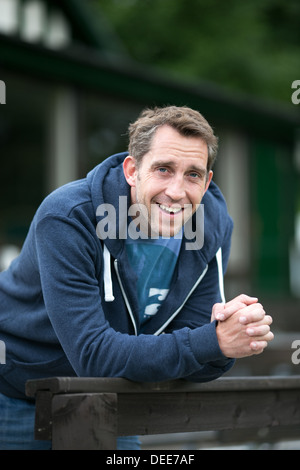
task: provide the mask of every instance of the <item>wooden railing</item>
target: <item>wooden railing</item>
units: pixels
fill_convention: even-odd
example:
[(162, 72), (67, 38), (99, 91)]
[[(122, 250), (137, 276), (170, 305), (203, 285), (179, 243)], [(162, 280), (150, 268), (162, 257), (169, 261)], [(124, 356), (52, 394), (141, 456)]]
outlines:
[(249, 430), (261, 428), (280, 428), (284, 437), (287, 430), (292, 430), (294, 436), (298, 428), (300, 440), (300, 375), (287, 377), (269, 377), (221, 378), (211, 382), (199, 384), (179, 380), (159, 383), (135, 383), (124, 379), (114, 378), (80, 378), (58, 377), (28, 381), (26, 385), (27, 396), (36, 398), (36, 414), (35, 437), (42, 440), (52, 440), (52, 449), (107, 449), (112, 450), (116, 448), (116, 437), (122, 435), (139, 435), (220, 430)]

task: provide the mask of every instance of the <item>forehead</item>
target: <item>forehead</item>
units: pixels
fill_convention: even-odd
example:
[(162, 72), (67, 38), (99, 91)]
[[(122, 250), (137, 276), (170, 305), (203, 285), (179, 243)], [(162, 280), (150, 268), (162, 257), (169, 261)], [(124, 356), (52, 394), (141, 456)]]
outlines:
[(185, 136), (181, 134), (175, 129), (168, 125), (164, 125), (157, 129), (153, 137), (151, 147), (148, 153), (150, 157), (159, 157), (161, 158), (168, 157), (192, 158), (196, 160), (207, 161), (208, 151), (206, 142), (200, 136)]

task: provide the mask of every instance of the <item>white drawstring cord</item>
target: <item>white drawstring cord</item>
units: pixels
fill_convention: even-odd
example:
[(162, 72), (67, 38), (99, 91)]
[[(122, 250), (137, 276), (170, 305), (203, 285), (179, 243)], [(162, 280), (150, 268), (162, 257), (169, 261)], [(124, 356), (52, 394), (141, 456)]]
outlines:
[(225, 301), (224, 284), (223, 268), (222, 257), (222, 250), (220, 246), (216, 254), (217, 265), (218, 267), (219, 287), (220, 293), (222, 301), (222, 303), (224, 303), (225, 305), (226, 299)]
[(104, 291), (105, 297), (104, 297), (106, 302), (111, 302), (115, 300), (115, 298), (113, 294), (113, 290), (111, 272), (110, 254), (105, 244), (104, 245), (103, 255), (104, 263)]

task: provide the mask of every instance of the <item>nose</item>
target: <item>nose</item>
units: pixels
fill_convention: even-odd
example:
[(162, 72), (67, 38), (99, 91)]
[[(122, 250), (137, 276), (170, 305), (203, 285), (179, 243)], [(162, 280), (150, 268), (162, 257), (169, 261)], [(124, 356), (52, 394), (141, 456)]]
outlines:
[(168, 184), (166, 190), (165, 188), (165, 193), (168, 197), (174, 201), (178, 201), (184, 198), (186, 194), (184, 182), (184, 178), (180, 175), (174, 175), (172, 179), (168, 181)]

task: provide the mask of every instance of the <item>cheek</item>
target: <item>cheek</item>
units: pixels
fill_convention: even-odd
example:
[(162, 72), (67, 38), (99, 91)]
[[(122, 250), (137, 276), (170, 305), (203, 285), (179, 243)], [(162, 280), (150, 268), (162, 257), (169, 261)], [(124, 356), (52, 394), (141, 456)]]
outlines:
[(152, 174), (145, 171), (139, 171), (137, 175), (137, 183), (141, 188), (150, 187), (150, 185), (154, 184), (153, 181), (155, 179)]
[(137, 180), (136, 191), (137, 202), (147, 205), (150, 204), (152, 199), (155, 195), (155, 186), (152, 181), (151, 178), (142, 178), (144, 179), (139, 179)]
[(202, 185), (195, 188), (194, 186), (191, 190), (191, 187), (189, 193), (189, 198), (193, 206), (195, 207), (196, 205), (201, 203), (205, 191), (205, 187), (206, 186)]
[(146, 175), (140, 183), (140, 189), (144, 194), (145, 197), (151, 198), (160, 193), (164, 191), (164, 186), (161, 181), (161, 180), (150, 174), (151, 175)]

